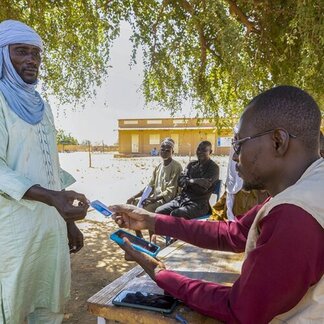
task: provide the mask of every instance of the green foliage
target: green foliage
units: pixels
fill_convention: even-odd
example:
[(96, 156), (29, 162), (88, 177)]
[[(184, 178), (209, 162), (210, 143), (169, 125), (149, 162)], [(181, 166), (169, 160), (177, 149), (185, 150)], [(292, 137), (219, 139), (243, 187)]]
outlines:
[[(77, 105), (86, 99), (95, 95), (95, 86), (99, 86), (108, 73), (109, 50), (113, 40), (118, 36), (119, 30), (118, 26), (120, 19), (118, 12), (118, 8), (114, 9), (114, 5), (108, 7), (110, 1), (96, 1), (84, 0), (76, 1), (54, 0), (0, 0), (0, 21), (7, 19), (15, 19), (20, 20), (33, 27), (43, 38), (45, 45), (45, 51), (43, 57), (42, 84), (44, 92), (48, 95), (53, 94), (59, 97), (61, 103), (73, 102)], [(108, 12), (113, 9), (113, 14)]]
[(183, 0), (145, 1), (145, 3), (134, 0), (130, 2), (134, 12), (128, 17), (134, 29), (134, 41), (144, 46), (145, 73), (144, 78), (144, 93), (148, 102), (155, 101), (172, 111), (178, 111), (183, 100), (192, 100), (199, 115), (217, 118), (225, 116), (228, 122), (239, 113), (252, 97), (264, 90), (276, 85), (283, 84), (296, 85), (310, 92), (323, 107), (324, 100), (323, 91), (324, 69), (323, 70), (324, 20), (323, 4), (322, 0), (304, 1), (293, 0), (255, 1), (250, 0), (227, 1), (206, 1)]
[(215, 118), (216, 122), (222, 116), (231, 124), (249, 100), (259, 92), (279, 84), (298, 85), (312, 94), (322, 107), (324, 102), (323, 87), (324, 74), (323, 61), (324, 29), (324, 12), (323, 0), (275, 0), (271, 1), (239, 0), (83, 0), (74, 1), (51, 0), (0, 0), (1, 7), (0, 20), (11, 18), (19, 19), (34, 27), (43, 38), (46, 44), (43, 75), (45, 79), (46, 92), (58, 95), (62, 102), (81, 101), (96, 94), (93, 89), (108, 75), (110, 46), (118, 35), (120, 22), (126, 20), (131, 24), (133, 31), (131, 39), (133, 43), (132, 62), (136, 64), (136, 54), (139, 47), (143, 49), (143, 57), (145, 70), (142, 88), (147, 103), (155, 103), (173, 113), (179, 111), (184, 100), (190, 101), (197, 110), (197, 115)]
[(72, 145), (78, 145), (78, 140), (73, 137), (72, 137), (70, 133), (68, 134), (69, 135), (65, 134), (64, 130), (60, 129), (59, 129), (56, 137), (57, 139), (57, 144)]

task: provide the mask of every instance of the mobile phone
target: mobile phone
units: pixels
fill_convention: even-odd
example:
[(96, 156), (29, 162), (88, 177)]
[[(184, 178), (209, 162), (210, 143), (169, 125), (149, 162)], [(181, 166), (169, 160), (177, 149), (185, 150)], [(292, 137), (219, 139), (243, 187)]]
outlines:
[(138, 250), (138, 251), (146, 253), (151, 256), (154, 257), (157, 255), (160, 250), (159, 246), (155, 244), (145, 240), (130, 233), (120, 229), (115, 232), (114, 232), (110, 235), (110, 239), (121, 245), (124, 244), (123, 238), (125, 237), (129, 240), (132, 245), (134, 249)]
[(176, 299), (171, 296), (146, 292), (123, 290), (112, 300), (112, 304), (119, 306), (125, 306), (142, 309), (160, 312), (164, 313), (169, 314), (173, 311), (176, 306), (178, 302)]
[(101, 213), (105, 216), (107, 216), (107, 217), (112, 215), (112, 213), (108, 208), (108, 207), (98, 200), (96, 200), (91, 202), (90, 203), (90, 204), (93, 208)]

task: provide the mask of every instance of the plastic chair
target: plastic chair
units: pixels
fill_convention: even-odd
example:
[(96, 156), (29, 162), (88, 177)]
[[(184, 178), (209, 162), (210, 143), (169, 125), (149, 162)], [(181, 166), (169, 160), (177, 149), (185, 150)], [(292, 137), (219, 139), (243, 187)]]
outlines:
[(214, 194), (217, 196), (217, 200), (215, 201), (218, 201), (220, 197), (221, 188), (222, 184), (222, 180), (220, 179), (218, 179), (215, 184), (215, 185), (213, 193)]
[[(215, 182), (215, 186), (213, 191), (212, 194), (215, 194), (217, 198), (216, 201), (217, 202), (219, 200), (220, 196), (221, 188), (222, 184), (222, 180), (220, 179), (219, 179)], [(208, 214), (195, 218), (193, 219), (195, 220), (201, 220), (209, 218), (211, 214), (210, 213), (206, 213)]]

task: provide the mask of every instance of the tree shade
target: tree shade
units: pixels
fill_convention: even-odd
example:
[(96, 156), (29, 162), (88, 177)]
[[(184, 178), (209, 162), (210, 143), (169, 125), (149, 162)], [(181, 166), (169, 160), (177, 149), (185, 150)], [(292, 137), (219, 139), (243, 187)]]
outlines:
[(121, 21), (127, 21), (131, 24), (133, 32), (131, 38), (133, 44), (132, 61), (136, 65), (136, 53), (140, 46), (143, 50), (144, 74), (142, 89), (147, 103), (155, 103), (173, 113), (180, 110), (184, 99), (193, 103), (198, 115), (218, 119), (223, 116), (230, 124), (254, 95), (275, 85), (284, 84), (296, 85), (308, 91), (323, 106), (324, 99), (323, 90), (324, 71), (323, 64), (324, 32), (324, 11), (323, 0), (274, 0), (270, 1), (238, 0), (85, 0), (74, 1), (53, 0), (1, 0), (0, 20), (9, 19), (18, 19), (34, 27), (44, 39), (46, 46), (43, 68), (44, 87), (45, 93), (57, 95), (62, 103), (71, 102), (84, 102), (85, 99), (95, 95), (95, 89), (109, 73), (109, 49), (118, 35)]

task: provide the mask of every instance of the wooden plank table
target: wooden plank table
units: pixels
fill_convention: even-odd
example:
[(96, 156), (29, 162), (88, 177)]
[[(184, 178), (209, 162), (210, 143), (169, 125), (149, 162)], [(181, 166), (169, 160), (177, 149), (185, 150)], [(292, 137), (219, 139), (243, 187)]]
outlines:
[[(126, 323), (158, 324), (171, 323), (177, 323), (175, 319), (175, 314), (180, 314), (189, 323), (219, 323), (214, 319), (200, 314), (192, 310), (183, 304), (179, 304), (173, 313), (169, 315), (164, 315), (161, 313), (143, 310), (127, 307), (116, 306), (112, 304), (112, 300), (120, 291), (125, 289), (157, 293), (163, 293), (163, 290), (156, 285), (156, 283), (149, 278), (140, 266), (137, 266), (102, 289), (88, 300), (88, 311), (92, 314), (98, 317), (98, 324), (113, 323), (113, 322)], [(201, 249), (181, 241), (178, 241), (159, 252), (159, 257), (166, 265), (168, 269), (174, 270), (191, 278), (217, 282), (226, 285), (231, 285), (237, 278), (240, 272), (243, 255), (226, 252), (214, 251)]]

